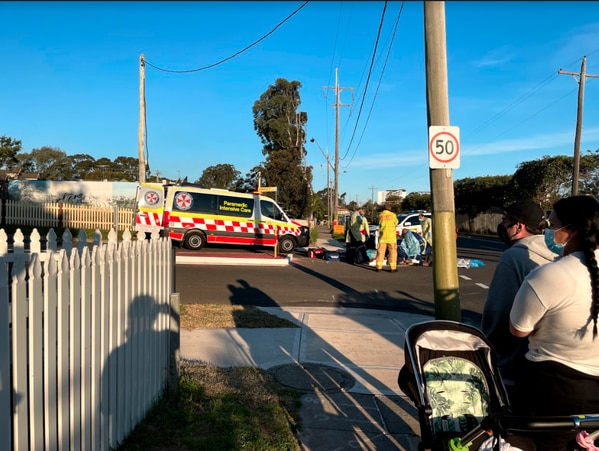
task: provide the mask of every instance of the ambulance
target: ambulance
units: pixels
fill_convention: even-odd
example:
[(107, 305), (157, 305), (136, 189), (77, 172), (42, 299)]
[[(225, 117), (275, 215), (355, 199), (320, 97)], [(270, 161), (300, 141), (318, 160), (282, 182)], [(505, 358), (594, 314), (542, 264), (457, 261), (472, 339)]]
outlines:
[(184, 247), (193, 250), (199, 250), (207, 243), (246, 245), (275, 246), (278, 242), (278, 249), (283, 253), (291, 253), (298, 247), (307, 247), (309, 240), (309, 228), (291, 220), (274, 200), (258, 192), (250, 193), (241, 193), (220, 189), (204, 189), (195, 184), (144, 183), (138, 186), (136, 195), (137, 207), (134, 229), (137, 233), (150, 233), (156, 230), (163, 236), (167, 236)]

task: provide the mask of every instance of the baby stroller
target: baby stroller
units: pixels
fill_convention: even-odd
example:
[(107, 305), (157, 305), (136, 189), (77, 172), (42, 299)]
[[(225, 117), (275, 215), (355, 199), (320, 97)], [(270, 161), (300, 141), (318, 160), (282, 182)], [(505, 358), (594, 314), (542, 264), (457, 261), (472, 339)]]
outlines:
[(448, 450), (447, 444), (451, 438), (459, 437), (472, 430), (487, 416), (494, 412), (507, 412), (509, 404), (505, 388), (496, 369), (495, 356), (484, 334), (477, 329), (457, 322), (436, 320), (413, 325), (406, 331), (405, 354), (405, 364), (401, 369), (398, 381), (400, 387), (417, 407), (421, 434), (420, 450)]
[(434, 320), (413, 325), (407, 329), (405, 344), (405, 364), (400, 371), (398, 379), (399, 386), (417, 408), (421, 435), (419, 450), (449, 450), (453, 451), (476, 450), (484, 443), (486, 450), (490, 436), (494, 436), (493, 449), (500, 449), (501, 438), (506, 438), (508, 434), (538, 433), (542, 431), (555, 431), (591, 429), (599, 429), (599, 416), (575, 415), (564, 417), (552, 417), (536, 418), (511, 415), (508, 397), (497, 368), (495, 355), (489, 342), (481, 331), (471, 326), (453, 321)]

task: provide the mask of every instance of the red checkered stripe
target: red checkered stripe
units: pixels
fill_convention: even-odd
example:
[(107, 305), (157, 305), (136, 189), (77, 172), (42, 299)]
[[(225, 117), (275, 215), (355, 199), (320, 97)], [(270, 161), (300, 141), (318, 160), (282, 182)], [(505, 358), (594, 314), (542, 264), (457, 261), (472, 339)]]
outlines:
[[(194, 217), (181, 217), (171, 215), (169, 221), (170, 228), (197, 228), (208, 231), (234, 232), (243, 233), (254, 233), (275, 234), (276, 225), (261, 223), (256, 224), (252, 222), (242, 221), (232, 221)], [(284, 226), (280, 226), (279, 235), (290, 234), (297, 236), (301, 233), (299, 228)]]
[(145, 212), (145, 214), (141, 215), (138, 213), (136, 216), (136, 224), (148, 226), (161, 226), (161, 219), (162, 215), (157, 213), (149, 212)]

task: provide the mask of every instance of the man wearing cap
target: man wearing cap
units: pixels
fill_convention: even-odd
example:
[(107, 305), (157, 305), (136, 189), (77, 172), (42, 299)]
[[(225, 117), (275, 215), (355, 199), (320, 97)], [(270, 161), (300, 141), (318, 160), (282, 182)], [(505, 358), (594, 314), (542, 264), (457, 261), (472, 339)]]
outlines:
[(347, 231), (346, 240), (346, 245), (349, 245), (352, 249), (354, 253), (354, 264), (369, 264), (369, 258), (366, 252), (365, 240), (369, 233), (368, 221), (365, 216), (365, 209), (360, 206), (351, 216), (350, 223)]
[(502, 220), (496, 229), (499, 236), (509, 247), (502, 255), (494, 272), (484, 305), (481, 328), (495, 349), (501, 375), (511, 401), (518, 397), (513, 388), (515, 373), (521, 367), (520, 363), (528, 349), (528, 340), (511, 336), (509, 328), (509, 316), (515, 295), (526, 276), (535, 268), (553, 260), (556, 255), (548, 249), (545, 243), (543, 232), (546, 225), (545, 214), (538, 204), (530, 199), (518, 201), (504, 208), (492, 208), (493, 211), (502, 213)]

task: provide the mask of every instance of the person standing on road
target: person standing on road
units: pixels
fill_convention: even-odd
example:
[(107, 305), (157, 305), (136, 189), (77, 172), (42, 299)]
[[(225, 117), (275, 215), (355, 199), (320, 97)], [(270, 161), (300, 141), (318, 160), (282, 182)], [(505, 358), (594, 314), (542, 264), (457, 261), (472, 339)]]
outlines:
[(366, 251), (365, 241), (369, 235), (369, 228), (367, 220), (365, 216), (365, 212), (364, 208), (360, 208), (351, 215), (350, 224), (347, 232), (346, 241), (352, 249), (354, 253), (354, 257), (353, 262), (356, 264), (369, 263), (369, 258)]
[[(549, 225), (545, 232), (547, 247), (564, 256), (536, 269), (527, 276), (517, 293), (510, 314), (510, 331), (517, 337), (528, 337), (529, 343), (524, 369), (516, 383), (521, 397), (521, 403), (531, 415), (561, 416), (599, 411), (599, 349), (598, 326), (599, 300), (599, 202), (592, 196), (573, 196), (556, 201), (549, 216)], [(553, 434), (541, 443), (542, 449), (553, 450), (567, 450), (576, 433)]]
[(379, 216), (379, 236), (376, 260), (376, 271), (378, 272), (382, 271), (383, 262), (387, 251), (388, 251), (388, 263), (390, 268), (390, 272), (397, 272), (397, 244), (396, 227), (398, 223), (397, 215), (391, 211), (391, 205), (387, 203), (384, 205), (384, 209)]
[(504, 208), (493, 208), (494, 211), (502, 213), (502, 219), (496, 228), (500, 239), (510, 247), (503, 253), (497, 265), (489, 287), (483, 311), (481, 329), (495, 349), (499, 369), (510, 400), (515, 400), (520, 397), (515, 392), (514, 386), (517, 373), (524, 363), (524, 355), (528, 349), (528, 339), (514, 337), (509, 330), (509, 315), (515, 295), (526, 277), (532, 270), (553, 260), (556, 255), (546, 247), (543, 232), (546, 224), (544, 211), (532, 199), (524, 199), (513, 203)]
[(425, 251), (422, 253), (427, 256), (431, 254), (433, 245), (432, 232), (432, 220), (424, 215), (423, 213), (420, 213), (418, 218), (421, 225), (422, 232), (422, 236), (425, 241), (426, 245)]

